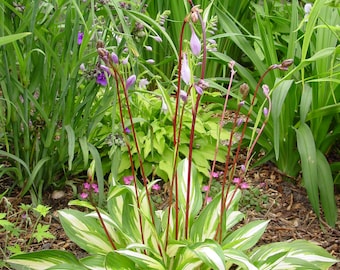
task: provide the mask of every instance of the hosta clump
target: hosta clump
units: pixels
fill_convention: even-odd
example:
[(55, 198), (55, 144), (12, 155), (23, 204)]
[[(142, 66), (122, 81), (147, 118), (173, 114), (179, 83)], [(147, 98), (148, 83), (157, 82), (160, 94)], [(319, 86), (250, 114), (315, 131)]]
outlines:
[[(68, 237), (80, 247), (88, 252), (89, 256), (78, 260), (74, 255), (60, 250), (48, 250), (12, 256), (7, 262), (15, 269), (21, 269), (23, 264), (33, 269), (87, 269), (229, 269), (236, 264), (241, 269), (326, 269), (336, 261), (323, 249), (307, 241), (301, 240), (290, 242), (270, 244), (255, 248), (251, 251), (263, 234), (269, 221), (253, 221), (233, 231), (234, 226), (243, 219), (244, 215), (237, 208), (242, 192), (238, 189), (229, 190), (226, 201), (226, 211), (224, 221), (220, 223), (220, 210), (221, 194), (217, 194), (212, 201), (202, 208), (203, 203), (200, 186), (197, 181), (193, 181), (190, 192), (191, 198), (189, 205), (189, 225), (187, 238), (185, 224), (188, 160), (179, 163), (178, 188), (178, 224), (176, 225), (176, 211), (173, 207), (160, 210), (153, 207), (151, 214), (145, 190), (142, 185), (138, 185), (136, 194), (135, 186), (114, 184), (109, 193), (106, 210), (100, 209), (100, 216), (96, 211), (86, 212), (69, 209), (59, 211), (59, 217)], [(216, 232), (219, 226), (223, 227), (223, 234), (221, 244), (216, 239)], [(87, 206), (93, 210), (93, 206), (85, 202), (75, 201), (72, 203)], [(192, 166), (192, 180), (197, 176), (197, 170)], [(148, 185), (149, 190), (156, 181)]]

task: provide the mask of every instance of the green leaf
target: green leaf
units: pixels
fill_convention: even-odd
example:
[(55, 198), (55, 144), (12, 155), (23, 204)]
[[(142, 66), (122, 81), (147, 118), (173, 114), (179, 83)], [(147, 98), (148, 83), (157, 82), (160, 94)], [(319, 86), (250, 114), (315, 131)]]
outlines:
[(225, 249), (223, 250), (225, 258), (227, 262), (228, 263), (232, 263), (237, 265), (243, 268), (244, 269), (253, 270), (257, 270), (258, 268), (254, 266), (248, 257), (241, 251), (236, 249)]
[(320, 193), (320, 199), (323, 211), (327, 222), (330, 226), (334, 227), (337, 220), (337, 207), (335, 202), (334, 189), (332, 174), (328, 161), (321, 151), (317, 150), (316, 154), (317, 160), (318, 180), (319, 178), (318, 185)]
[(127, 257), (120, 254), (116, 252), (111, 252), (107, 254), (105, 260), (105, 266), (106, 270), (132, 270), (136, 269), (136, 267), (133, 261)]
[(69, 156), (68, 161), (68, 165), (70, 172), (72, 169), (72, 163), (74, 158), (75, 142), (75, 135), (74, 131), (70, 125), (66, 125), (65, 128), (66, 132), (67, 130), (68, 140), (68, 154)]
[(296, 130), (297, 138), (297, 144), (298, 150), (300, 154), (304, 185), (308, 193), (308, 197), (317, 216), (319, 217), (320, 213), (319, 208), (318, 181), (317, 169), (316, 160), (316, 151), (314, 139), (311, 131), (307, 124), (302, 123), (300, 127)]
[(49, 225), (46, 225), (38, 224), (36, 228), (36, 232), (34, 234), (33, 232), (33, 237), (35, 237), (36, 238), (38, 242), (40, 242), (44, 239), (54, 239), (55, 237), (49, 231), (48, 233), (49, 227)]
[(158, 261), (151, 257), (141, 253), (129, 250), (117, 250), (116, 252), (121, 255), (126, 257), (133, 261), (141, 268), (138, 269), (149, 269), (162, 270), (166, 270), (166, 269), (162, 263)]
[(24, 32), (22, 33), (14, 34), (6, 36), (0, 37), (0, 46), (13, 42), (19, 39), (21, 39), (27, 36), (33, 34), (29, 32)]
[(30, 269), (37, 270), (49, 269), (51, 267), (59, 265), (66, 263), (67, 264), (73, 265), (73, 269), (84, 269), (82, 268), (77, 268), (82, 266), (81, 265), (73, 254), (69, 253), (65, 251), (57, 250), (44, 250), (30, 253), (22, 254), (18, 254), (10, 257), (6, 262), (10, 264), (14, 269), (21, 269), (23, 268), (18, 266), (26, 266)]
[(265, 230), (269, 221), (270, 220), (266, 221), (256, 220), (258, 221), (253, 221), (247, 224), (233, 232), (229, 235), (223, 240), (223, 250), (231, 248), (237, 249), (242, 251), (245, 250), (249, 249), (255, 245), (261, 237)]
[(261, 269), (328, 269), (333, 264), (338, 261), (330, 255), (326, 250), (312, 243), (305, 240), (297, 240), (292, 242), (284, 242), (268, 244), (255, 249), (250, 256), (251, 261)]

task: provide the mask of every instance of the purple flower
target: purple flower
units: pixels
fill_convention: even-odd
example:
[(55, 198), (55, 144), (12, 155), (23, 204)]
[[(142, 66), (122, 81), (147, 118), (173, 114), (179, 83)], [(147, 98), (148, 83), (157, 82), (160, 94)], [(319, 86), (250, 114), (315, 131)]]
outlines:
[(203, 192), (207, 192), (209, 190), (209, 186), (208, 185), (204, 185), (202, 188), (202, 190)]
[(123, 180), (126, 185), (130, 185), (133, 179), (133, 176), (131, 175), (129, 176), (127, 176), (123, 177)]
[(219, 175), (219, 173), (217, 172), (211, 172), (211, 174), (213, 178), (217, 178)]
[(191, 76), (191, 72), (188, 64), (187, 57), (185, 53), (183, 53), (182, 58), (181, 75), (182, 79), (185, 83), (185, 84), (189, 85), (190, 84)]
[(237, 122), (237, 126), (241, 126), (243, 122), (243, 119), (242, 118), (238, 118)]
[(80, 45), (82, 43), (84, 35), (84, 33), (80, 32), (78, 32), (77, 44)]
[(98, 193), (99, 192), (98, 187), (98, 185), (94, 183), (92, 184), (91, 185), (91, 186), (95, 193)]
[(103, 65), (100, 65), (100, 67), (101, 69), (109, 74), (110, 74), (110, 70), (107, 66)]
[(194, 87), (197, 93), (201, 95), (203, 94), (203, 90), (207, 88), (208, 86), (209, 88), (209, 84), (205, 81), (202, 79), (200, 79), (197, 84), (196, 82), (194, 85)]
[(122, 60), (122, 64), (125, 65), (129, 64), (128, 63), (129, 56), (128, 56)]
[(131, 131), (127, 126), (126, 128), (125, 126), (124, 131), (126, 134), (130, 134), (131, 132)]
[(81, 71), (85, 71), (86, 70), (85, 65), (83, 62), (82, 64), (80, 64), (79, 68)]
[(97, 75), (97, 77), (96, 82), (101, 85), (104, 86), (108, 85), (107, 84), (107, 80), (104, 72), (101, 72), (101, 73)]
[(241, 179), (239, 178), (234, 178), (233, 181), (233, 183), (238, 184), (242, 183), (241, 182)]
[(158, 191), (161, 189), (160, 185), (158, 184), (154, 184), (152, 187), (153, 190)]
[(200, 54), (201, 50), (201, 43), (195, 32), (195, 31), (191, 24), (190, 23), (191, 29), (191, 34), (190, 45), (192, 52), (195, 56), (198, 56)]
[(148, 80), (144, 78), (145, 79), (141, 79), (139, 82), (139, 88), (145, 89), (146, 87), (149, 83), (149, 81)]
[(82, 199), (86, 199), (88, 197), (88, 193), (83, 192), (83, 193), (80, 194), (80, 196)]
[(89, 190), (91, 186), (90, 183), (86, 182), (83, 184), (84, 188), (85, 189)]
[(126, 89), (128, 89), (135, 83), (136, 79), (136, 75), (131, 75), (126, 81)]
[(240, 184), (240, 188), (243, 189), (248, 189), (250, 187), (248, 183), (247, 182), (243, 182)]
[(212, 197), (207, 197), (206, 202), (209, 203), (212, 201)]

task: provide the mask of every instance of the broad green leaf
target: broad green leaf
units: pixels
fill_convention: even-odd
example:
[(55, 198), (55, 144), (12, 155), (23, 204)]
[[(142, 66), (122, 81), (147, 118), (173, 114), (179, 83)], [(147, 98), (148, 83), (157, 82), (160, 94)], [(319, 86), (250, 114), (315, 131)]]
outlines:
[(300, 154), (303, 177), (303, 182), (308, 194), (308, 197), (312, 205), (315, 212), (318, 216), (320, 215), (319, 206), (318, 182), (318, 178), (316, 162), (316, 151), (314, 139), (311, 131), (307, 124), (302, 123), (300, 127), (296, 130), (297, 138), (297, 144), (298, 150)]
[(253, 221), (247, 224), (233, 232), (224, 239), (223, 242), (222, 247), (223, 245), (223, 250), (231, 248), (237, 249), (241, 251), (249, 249), (255, 245), (258, 242), (265, 230), (269, 221), (265, 221), (257, 220), (258, 221)]
[(132, 270), (136, 269), (134, 262), (127, 257), (120, 254), (116, 252), (111, 252), (107, 254), (105, 260), (105, 269), (108, 270)]
[(273, 121), (274, 129), (273, 139), (274, 141), (274, 147), (276, 160), (278, 160), (280, 152), (280, 146), (279, 148), (281, 136), (280, 123), (280, 117), (284, 118), (284, 114), (282, 117), (281, 115), (283, 104), (290, 88), (293, 82), (293, 80), (284, 80), (278, 82), (277, 87), (274, 87), (272, 97), (272, 109), (271, 116)]
[(318, 149), (316, 152), (318, 176), (319, 182), (318, 180), (318, 185), (320, 193), (320, 199), (323, 211), (327, 222), (330, 226), (334, 227), (338, 217), (337, 212), (337, 207), (335, 202), (334, 191), (334, 187), (331, 169), (327, 159)]
[(96, 254), (105, 254), (113, 250), (112, 246), (111, 246), (103, 229), (95, 218), (88, 216), (84, 213), (76, 210), (70, 209), (66, 209), (58, 212), (61, 223), (68, 237), (80, 247), (85, 250), (89, 253)]
[[(275, 265), (275, 269), (313, 269), (316, 267), (315, 269), (327, 269), (333, 264), (338, 261), (330, 255), (327, 251), (320, 247), (312, 243), (305, 240), (296, 240), (292, 242), (276, 243), (265, 245), (255, 249), (250, 256), (251, 261), (261, 269), (273, 269), (266, 263), (271, 261)], [(284, 257), (281, 261), (280, 257)], [(309, 267), (311, 264), (313, 267)]]
[(105, 255), (101, 255), (97, 254), (95, 255), (87, 256), (81, 259), (80, 260), (81, 263), (89, 269), (96, 270), (106, 270), (105, 263), (106, 256)]
[(84, 269), (78, 261), (74, 255), (68, 252), (59, 250), (42, 250), (44, 251), (39, 251), (31, 253), (20, 254), (12, 256), (6, 262), (10, 264), (15, 269), (23, 269), (18, 265), (30, 267), (28, 269), (40, 270), (47, 269), (54, 266), (65, 264), (73, 265), (74, 269)]

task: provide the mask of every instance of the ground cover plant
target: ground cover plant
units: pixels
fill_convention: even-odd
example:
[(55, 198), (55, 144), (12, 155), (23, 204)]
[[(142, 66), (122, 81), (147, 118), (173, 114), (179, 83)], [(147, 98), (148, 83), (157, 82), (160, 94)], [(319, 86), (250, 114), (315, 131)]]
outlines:
[[(284, 85), (283, 91), (288, 91), (287, 76), (300, 69), (299, 65), (288, 70), (295, 59), (266, 57), (254, 60), (259, 67), (253, 74), (229, 57), (217, 52), (213, 41), (207, 39), (215, 34), (217, 20), (225, 31), (228, 24), (220, 1), (201, 3), (200, 7), (189, 1), (182, 1), (180, 9), (168, 3), (169, 10), (163, 10), (155, 3), (104, 1), (60, 1), (12, 6), (2, 1), (2, 10), (7, 20), (2, 30), (8, 34), (2, 55), (6, 62), (1, 88), (3, 95), (3, 109), (8, 115), (2, 119), (3, 173), (17, 178), (23, 194), (29, 191), (33, 201), (38, 202), (44, 189), (59, 179), (57, 186), (72, 184), (67, 177), (88, 168), (87, 177), (78, 199), (69, 204), (84, 207), (83, 211), (67, 209), (59, 211), (59, 218), (69, 238), (90, 254), (82, 260), (65, 251), (49, 250), (32, 253), (19, 253), (6, 260), (10, 267), (20, 269), (24, 266), (34, 269), (101, 269), (229, 269), (236, 266), (240, 269), (326, 269), (337, 261), (324, 250), (305, 240), (266, 245), (254, 248), (264, 231), (269, 221), (254, 221), (238, 229), (233, 227), (245, 217), (238, 209), (242, 189), (250, 187), (245, 178), (251, 159), (262, 149), (275, 152), (275, 142), (270, 141), (270, 129), (274, 126), (271, 112), (275, 111), (270, 94)], [(168, 187), (168, 195), (161, 208), (157, 208), (150, 193)], [(333, 210), (330, 200), (324, 206), (327, 221), (331, 224), (335, 221), (329, 217)], [(44, 125), (37, 130), (29, 125), (30, 120), (42, 117)], [(232, 108), (234, 112), (229, 124), (225, 124), (226, 108)], [(223, 75), (229, 79), (220, 79), (212, 69), (222, 66)], [(238, 158), (242, 148), (246, 149), (246, 159), (239, 165)], [(27, 31), (28, 42), (13, 33)], [(53, 74), (61, 68), (54, 66), (59, 55), (63, 73)], [(220, 173), (216, 171), (216, 161), (222, 162), (224, 167)], [(21, 147), (18, 135), (23, 137), (29, 148)], [(213, 178), (221, 179), (220, 190), (215, 188)], [(42, 68), (48, 76), (40, 78), (36, 75)], [(39, 227), (40, 236), (47, 237), (45, 228)], [(263, 39), (260, 17), (255, 17)], [(11, 121), (12, 113), (23, 121)], [(321, 2), (315, 1), (316, 10), (321, 7)], [(41, 88), (45, 91), (35, 95), (35, 90)], [(333, 50), (325, 50), (325, 55), (332, 54)], [(281, 72), (289, 73), (279, 80)], [(224, 35), (220, 33), (214, 38), (221, 39)], [(38, 20), (27, 24), (28, 18)], [(46, 29), (55, 29), (45, 35)], [(176, 21), (169, 19), (173, 13)], [(259, 11), (260, 6), (252, 5)], [(297, 0), (292, 6), (297, 8)]]

